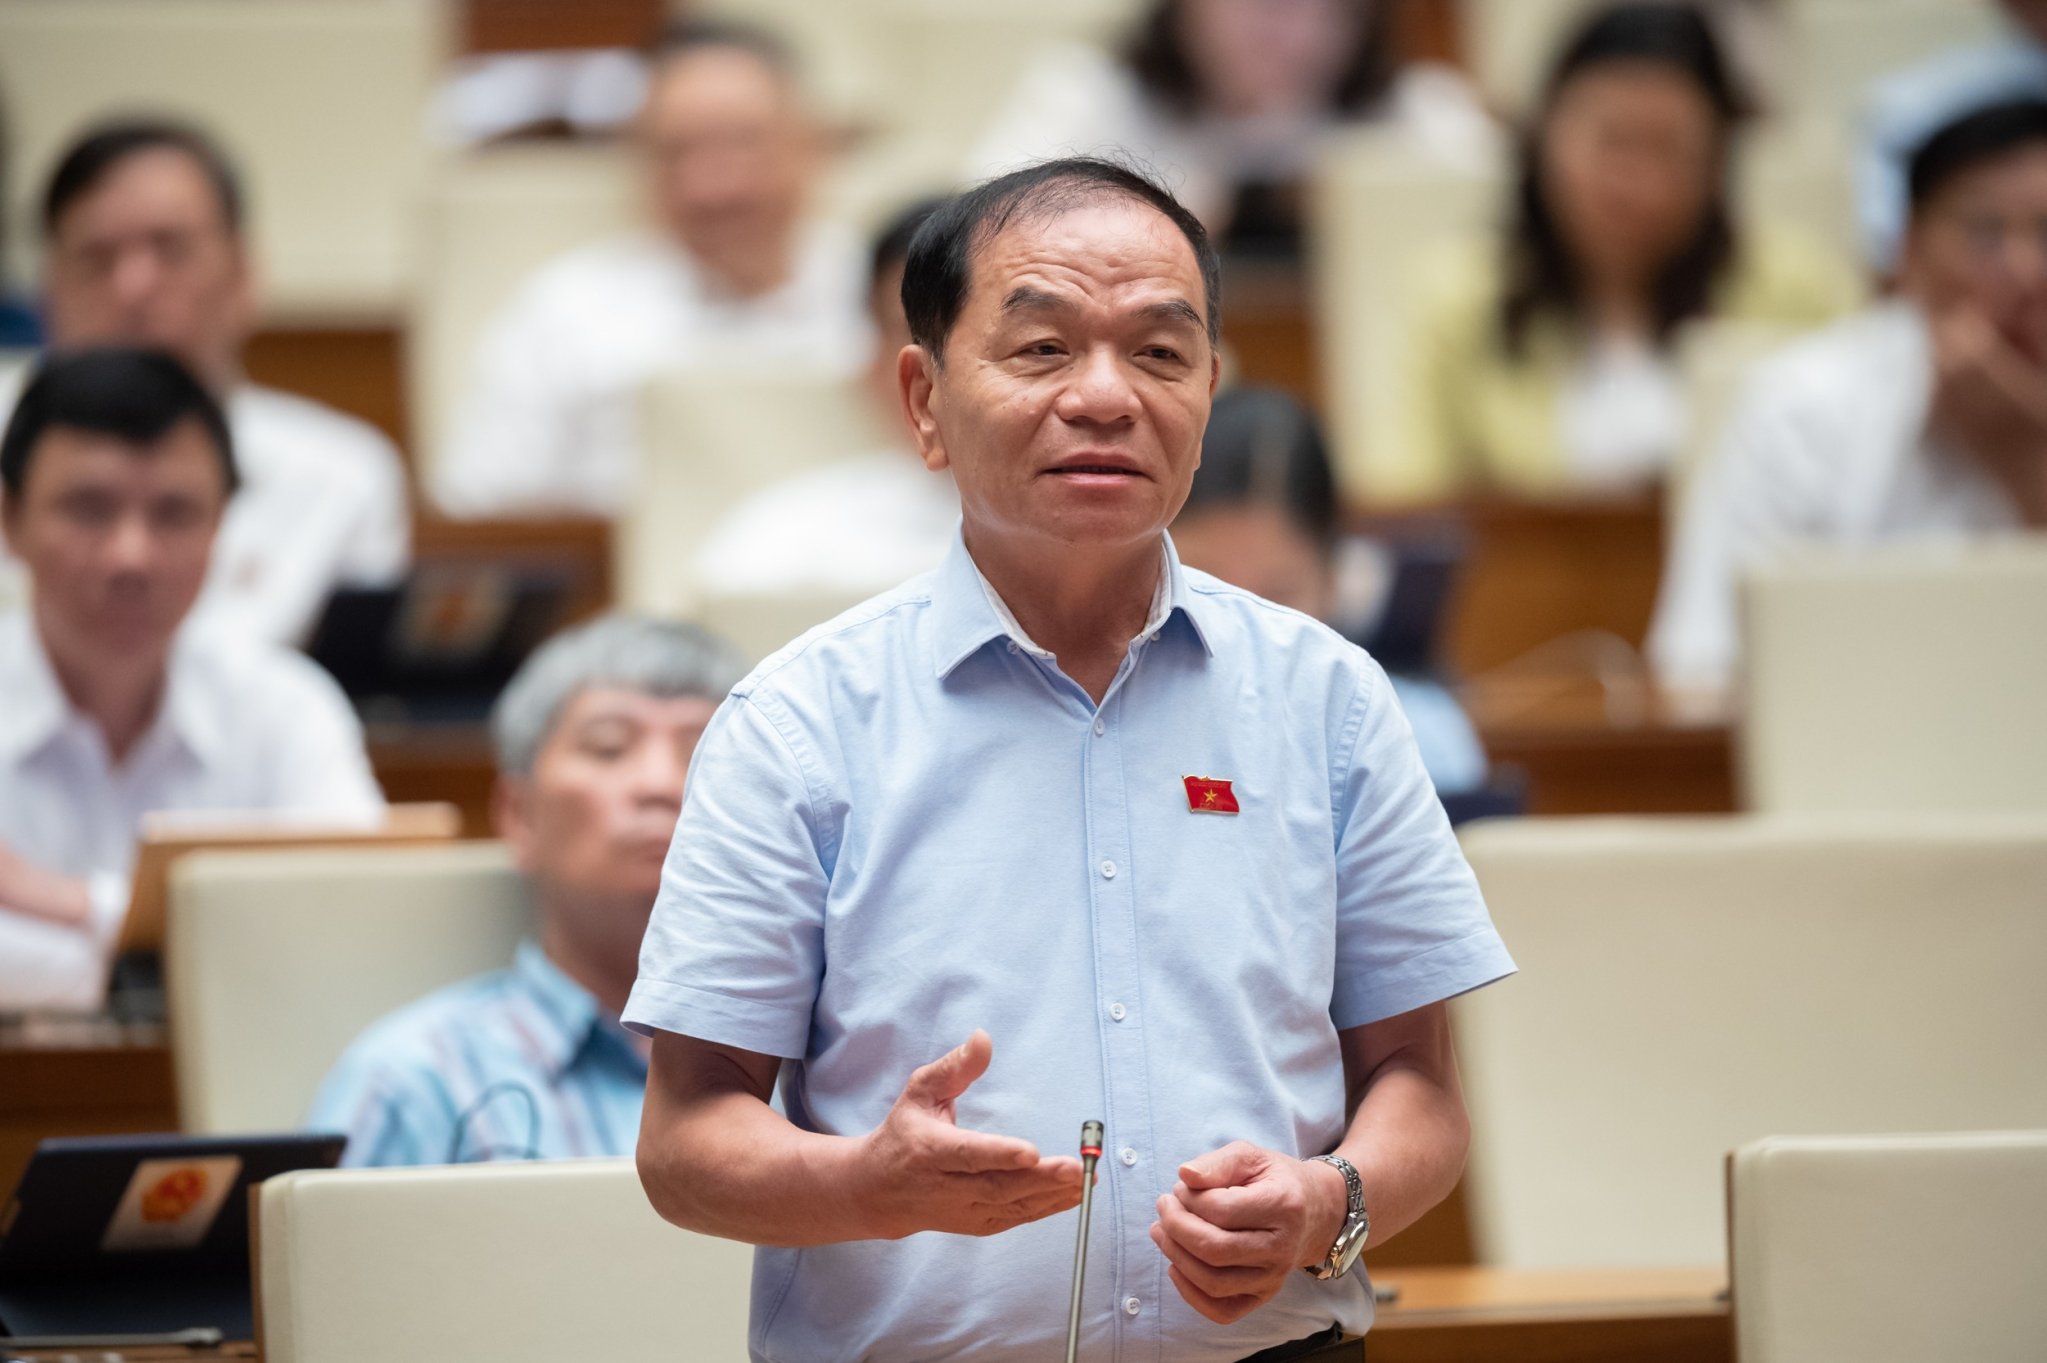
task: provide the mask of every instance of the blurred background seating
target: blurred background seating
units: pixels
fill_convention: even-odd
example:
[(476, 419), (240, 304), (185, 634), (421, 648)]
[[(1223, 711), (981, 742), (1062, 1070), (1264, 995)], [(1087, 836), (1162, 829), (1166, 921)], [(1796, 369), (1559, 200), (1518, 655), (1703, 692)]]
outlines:
[(405, 1169), (301, 1171), (265, 1183), (257, 1209), (257, 1288), (261, 1355), (278, 1363), (346, 1363), (371, 1355), (406, 1363), (452, 1358), (534, 1359), (594, 1356), (625, 1363), (737, 1356), (745, 1350), (752, 1253), (744, 1244), (683, 1232), (663, 1221), (649, 1205), (630, 1159)]
[(441, 985), (510, 963), (516, 943), (532, 931), (529, 891), (499, 844), (478, 842), (443, 847), (198, 853), (183, 859), (173, 872), (165, 967), (181, 1130), (212, 1135), (297, 1127), (320, 1082), (347, 1045), (374, 1019)]
[[(2008, 1363), (2030, 1358), (2047, 1332), (2047, 1303), (2035, 1289), (2047, 1253), (2047, 1131), (1944, 1135), (1774, 1137), (1738, 1148), (1729, 1161), (1729, 1216), (1739, 1356), (1746, 1363), (1901, 1363), (1949, 1352)], [(1915, 1229), (1892, 1244), (1889, 1228), (1902, 1223)]]
[(1474, 1137), (1466, 1186), (1478, 1259), (1517, 1266), (1672, 1265), (1718, 1261), (1726, 1239), (1721, 1157), (1762, 1135), (1857, 1131), (1942, 1131), (2047, 1127), (2047, 1054), (2032, 1042), (2047, 1020), (2031, 961), (2047, 940), (2038, 889), (2047, 873), (2047, 822), (2035, 815), (1994, 819), (1505, 820), (1469, 826), (1462, 840), (1503, 936), (1513, 944), (1521, 974), (1453, 1005)]

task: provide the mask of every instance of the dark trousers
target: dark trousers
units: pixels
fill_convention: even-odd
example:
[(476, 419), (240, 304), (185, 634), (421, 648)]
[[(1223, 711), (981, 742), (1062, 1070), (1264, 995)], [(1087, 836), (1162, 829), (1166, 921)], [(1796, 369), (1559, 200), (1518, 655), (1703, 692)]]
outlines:
[(1362, 1363), (1366, 1356), (1363, 1339), (1345, 1340), (1340, 1326), (1333, 1325), (1326, 1330), (1305, 1338), (1271, 1347), (1246, 1358), (1240, 1363)]

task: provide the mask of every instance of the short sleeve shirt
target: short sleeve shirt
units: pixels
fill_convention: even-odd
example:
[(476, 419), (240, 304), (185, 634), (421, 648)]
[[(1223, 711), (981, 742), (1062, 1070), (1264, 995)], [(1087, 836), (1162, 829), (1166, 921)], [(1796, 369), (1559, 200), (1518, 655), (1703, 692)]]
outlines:
[[(1233, 1359), (1340, 1323), (1355, 1332), (1371, 1322), (1371, 1294), (1360, 1273), (1324, 1283), (1297, 1274), (1268, 1306), (1229, 1327), (1205, 1321), (1179, 1299), (1147, 1231), (1180, 1163), (1239, 1139), (1306, 1157), (1334, 1147), (1347, 1117), (1338, 1033), (1474, 989), (1513, 970), (1431, 787), (1385, 675), (1363, 652), (1315, 622), (1166, 559), (1165, 597), (1098, 705), (1002, 617), (961, 541), (940, 567), (796, 640), (737, 687), (700, 744), (624, 1022), (781, 1057), (781, 1104), (803, 1129), (858, 1136), (882, 1121), (909, 1074), (983, 1027), (993, 1038), (992, 1068), (956, 1102), (959, 1123), (1070, 1152), (1086, 1119), (1108, 1130), (1092, 1227), (1082, 1349), (1101, 1359)], [(752, 1310), (752, 1356), (764, 1360), (1049, 1358), (1063, 1341), (1075, 1222), (1063, 1215), (985, 1239), (940, 1234), (757, 1253)]]

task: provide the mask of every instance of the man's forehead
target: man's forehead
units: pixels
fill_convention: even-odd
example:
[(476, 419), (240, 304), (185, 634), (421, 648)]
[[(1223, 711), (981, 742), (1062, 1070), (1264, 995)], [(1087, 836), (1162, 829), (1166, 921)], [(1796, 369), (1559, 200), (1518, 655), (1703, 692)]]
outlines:
[[(64, 212), (57, 224), (59, 232), (67, 225), (110, 210), (128, 212), (143, 208), (199, 206), (224, 223), (226, 213), (218, 188), (203, 163), (190, 151), (176, 146), (152, 146), (136, 150), (113, 164)], [(110, 225), (102, 221), (94, 225), (103, 227)]]
[(144, 491), (183, 484), (213, 473), (219, 462), (208, 432), (196, 417), (184, 417), (152, 440), (135, 440), (120, 434), (55, 423), (40, 436), (28, 465), (28, 480), (32, 486), (40, 475), (54, 481), (114, 483)]
[(772, 62), (766, 55), (738, 44), (717, 43), (686, 49), (662, 59), (655, 71), (648, 97), (648, 107), (653, 113), (698, 112), (706, 108), (722, 113), (777, 114), (793, 112), (800, 103), (792, 74)]
[(1124, 196), (1101, 195), (1054, 207), (1024, 209), (988, 234), (973, 253), (972, 296), (983, 305), (1001, 308), (1019, 299), (1111, 292), (1147, 301), (1162, 297), (1183, 297), (1198, 307), (1203, 301), (1202, 273), (1191, 242), (1169, 218), (1152, 206)]

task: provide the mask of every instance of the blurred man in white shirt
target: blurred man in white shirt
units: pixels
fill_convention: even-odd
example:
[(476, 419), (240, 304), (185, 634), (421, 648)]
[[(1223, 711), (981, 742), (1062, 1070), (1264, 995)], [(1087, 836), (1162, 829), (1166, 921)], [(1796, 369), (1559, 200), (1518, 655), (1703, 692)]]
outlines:
[(250, 638), (292, 644), (304, 641), (336, 586), (386, 586), (401, 578), (410, 557), (410, 518), (403, 466), (392, 443), (368, 424), (306, 399), (249, 383), (240, 360), (258, 315), (255, 269), (243, 228), (244, 202), (233, 168), (213, 142), (194, 129), (157, 120), (108, 123), (84, 135), (61, 159), (44, 193), (44, 303), (52, 349), (108, 344), (161, 347), (179, 358), (225, 405), (244, 483), (222, 526), (198, 617)]
[(658, 229), (580, 248), (544, 267), (496, 318), (480, 343), (474, 374), (434, 473), (435, 497), (451, 515), (616, 514), (632, 496), (639, 456), (635, 407), (638, 390), (651, 377), (670, 368), (811, 368), (823, 373), (853, 373), (865, 359), (871, 340), (860, 301), (864, 280), (858, 244), (848, 233), (809, 220), (806, 207), (822, 161), (821, 134), (804, 107), (788, 53), (774, 37), (748, 26), (700, 20), (675, 29), (659, 49), (637, 135)]
[(1673, 547), (1648, 645), (1664, 682), (1690, 691), (1724, 689), (1738, 662), (1738, 578), (1800, 542), (1852, 546), (1910, 538), (1970, 538), (2047, 527), (2047, 99), (1982, 109), (1936, 132), (1912, 158), (1909, 178), (1912, 207), (1895, 295), (1760, 364), (1689, 498)]
[(850, 604), (936, 566), (944, 558), (960, 519), (958, 495), (949, 472), (926, 469), (910, 441), (897, 384), (897, 356), (911, 342), (901, 296), (904, 263), (916, 230), (937, 205), (925, 200), (899, 213), (878, 235), (871, 253), (869, 306), (878, 342), (864, 377), (879, 429), (895, 434), (893, 443), (863, 451), (846, 451), (842, 458), (770, 485), (740, 503), (715, 526), (698, 557), (694, 576), (711, 597), (787, 594), (838, 594)]
[(134, 840), (143, 814), (166, 809), (275, 810), (368, 819), (382, 807), (355, 718), (332, 681), (299, 655), (213, 630), (182, 628), (207, 578), (209, 553), (238, 480), (227, 418), (197, 379), (161, 351), (102, 348), (58, 354), (30, 377), (0, 444), (0, 525), (30, 571), (29, 606), (0, 620), (0, 1009), (96, 1006), (126, 905)]
[(1972, 112), (2016, 100), (2047, 98), (2047, 0), (2000, 0), (2006, 17), (2005, 32), (1993, 41), (1950, 49), (1885, 77), (1875, 85), (1863, 113), (1856, 169), (1858, 215), (1869, 263), (1887, 277), (1897, 266), (1908, 214), (1907, 169), (1912, 155), (1933, 133)]

